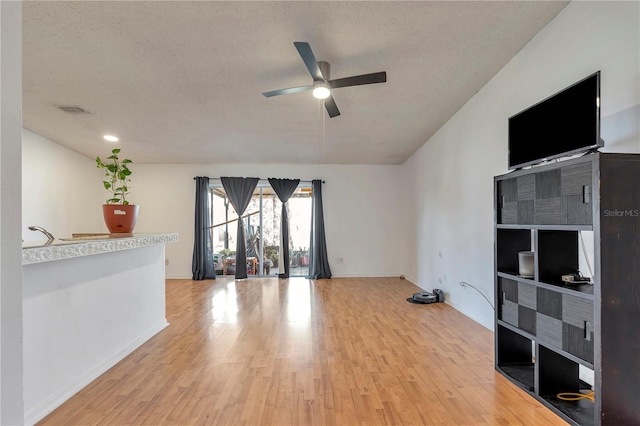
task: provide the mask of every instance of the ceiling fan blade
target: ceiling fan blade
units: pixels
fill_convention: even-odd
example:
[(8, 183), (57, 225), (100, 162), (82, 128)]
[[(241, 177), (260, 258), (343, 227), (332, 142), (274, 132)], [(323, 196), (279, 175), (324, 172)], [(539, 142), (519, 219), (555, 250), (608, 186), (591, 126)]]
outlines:
[(294, 42), (294, 46), (295, 46), (309, 71), (315, 81), (324, 81), (320, 68), (308, 42)]
[(380, 72), (355, 76), (332, 80), (328, 82), (329, 86), (333, 89), (337, 88), (353, 86), (386, 82), (386, 72)]
[(325, 99), (324, 100), (324, 105), (328, 113), (330, 118), (332, 118), (340, 115), (340, 112), (332, 96), (330, 96)]
[(305, 86), (301, 86), (282, 89), (261, 93), (266, 97), (271, 97), (281, 95), (294, 93), (311, 90), (313, 89), (313, 85), (307, 85)]

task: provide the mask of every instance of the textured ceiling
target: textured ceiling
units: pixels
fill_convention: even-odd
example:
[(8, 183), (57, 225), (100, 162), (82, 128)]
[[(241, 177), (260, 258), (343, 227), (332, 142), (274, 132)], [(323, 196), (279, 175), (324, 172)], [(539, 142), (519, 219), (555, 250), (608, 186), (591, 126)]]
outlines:
[[(118, 134), (124, 155), (138, 163), (221, 163), (402, 164), (564, 7), (567, 2), (443, 2), (302, 2), (80, 1), (23, 2), (23, 127), (92, 158), (104, 154), (113, 147), (101, 139), (104, 133)], [(260, 93), (313, 82), (292, 42), (309, 41), (318, 61), (330, 62), (332, 79), (386, 70), (388, 83), (336, 89), (333, 95), (342, 115), (330, 119), (319, 102), (308, 91), (265, 99)], [(61, 111), (55, 105), (78, 105), (89, 113), (72, 114)]]

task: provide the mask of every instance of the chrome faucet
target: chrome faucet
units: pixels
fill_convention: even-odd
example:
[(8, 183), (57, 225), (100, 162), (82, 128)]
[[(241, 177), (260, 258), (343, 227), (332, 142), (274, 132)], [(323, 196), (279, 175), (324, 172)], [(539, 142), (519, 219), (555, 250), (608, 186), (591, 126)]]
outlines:
[(32, 231), (39, 231), (41, 232), (47, 237), (48, 241), (47, 240), (47, 245), (52, 243), (54, 241), (55, 237), (49, 232), (45, 229), (41, 227), (37, 226), (29, 226), (28, 229)]

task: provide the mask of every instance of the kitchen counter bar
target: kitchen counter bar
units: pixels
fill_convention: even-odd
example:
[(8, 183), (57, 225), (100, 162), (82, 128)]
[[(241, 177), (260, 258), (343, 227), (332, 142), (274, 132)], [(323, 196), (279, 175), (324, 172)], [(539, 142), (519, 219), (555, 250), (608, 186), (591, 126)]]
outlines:
[(126, 237), (94, 239), (99, 236), (76, 237), (69, 241), (56, 240), (50, 245), (27, 243), (23, 251), (23, 316), (24, 374), (24, 420), (27, 425), (35, 424), (69, 398), (167, 326), (165, 310), (165, 243), (177, 241), (179, 235), (175, 234), (134, 234)]
[(48, 245), (44, 242), (27, 242), (23, 243), (22, 259), (22, 264), (25, 265), (60, 260), (137, 248), (178, 241), (178, 233), (156, 234), (146, 233), (137, 233), (124, 237), (113, 234), (110, 238), (107, 234), (101, 239), (97, 239), (89, 237), (81, 237), (59, 240), (54, 240), (54, 242)]

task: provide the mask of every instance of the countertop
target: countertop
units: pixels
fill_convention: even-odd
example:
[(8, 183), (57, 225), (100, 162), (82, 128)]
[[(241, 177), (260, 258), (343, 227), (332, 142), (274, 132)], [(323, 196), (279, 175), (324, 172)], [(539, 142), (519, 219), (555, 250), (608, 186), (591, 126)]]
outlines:
[(178, 233), (136, 233), (132, 234), (86, 234), (82, 236), (57, 239), (50, 244), (45, 241), (35, 241), (23, 243), (22, 258), (22, 264), (26, 265), (51, 261), (67, 259), (83, 256), (93, 255), (166, 243), (178, 241)]

